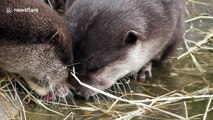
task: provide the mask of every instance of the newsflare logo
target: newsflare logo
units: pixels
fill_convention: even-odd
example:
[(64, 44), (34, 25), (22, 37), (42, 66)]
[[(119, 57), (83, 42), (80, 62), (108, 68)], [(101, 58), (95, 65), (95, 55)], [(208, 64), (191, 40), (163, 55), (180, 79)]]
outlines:
[(6, 8), (6, 13), (12, 13), (12, 9), (10, 8)]
[(38, 8), (32, 8), (28, 7), (26, 8), (16, 8), (10, 9), (12, 8), (6, 8), (6, 13), (8, 13), (9, 14), (14, 12), (15, 13), (38, 13), (39, 9), (38, 11)]

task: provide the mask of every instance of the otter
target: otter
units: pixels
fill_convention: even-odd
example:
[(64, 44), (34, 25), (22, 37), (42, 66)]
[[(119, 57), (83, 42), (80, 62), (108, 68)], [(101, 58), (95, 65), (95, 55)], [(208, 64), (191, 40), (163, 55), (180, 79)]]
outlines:
[(73, 61), (72, 50), (72, 41), (67, 27), (66, 27), (64, 19), (61, 17), (53, 10), (47, 5), (43, 2), (39, 0), (2, 0), (0, 3), (0, 61), (0, 67), (7, 71), (19, 74), (24, 78), (29, 87), (33, 90), (38, 94), (42, 96), (48, 95), (49, 93), (53, 93), (59, 97), (64, 97), (70, 93), (69, 86), (67, 82), (68, 78), (68, 72), (67, 65), (71, 65)]
[[(82, 82), (83, 82), (101, 90), (109, 88), (119, 79), (123, 77), (138, 74), (137, 78), (138, 80), (145, 79), (152, 76), (151, 71), (153, 61), (154, 62), (160, 62), (164, 60), (175, 51), (176, 48), (182, 43), (184, 30), (185, 0), (75, 0), (71, 7), (67, 10), (66, 15), (67, 26), (68, 26), (73, 41), (74, 63), (80, 63), (75, 65), (76, 74)], [(72, 81), (75, 91), (80, 95), (87, 97), (98, 94), (96, 92), (79, 85), (77, 82)]]

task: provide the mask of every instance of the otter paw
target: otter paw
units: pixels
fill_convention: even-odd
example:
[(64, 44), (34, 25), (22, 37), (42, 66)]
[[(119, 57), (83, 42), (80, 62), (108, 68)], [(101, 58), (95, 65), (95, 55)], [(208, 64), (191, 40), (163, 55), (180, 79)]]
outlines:
[(137, 81), (140, 82), (144, 82), (147, 78), (151, 78), (152, 76), (152, 71), (151, 73), (152, 67), (152, 62), (147, 63), (144, 67), (143, 65), (143, 68), (138, 72)]

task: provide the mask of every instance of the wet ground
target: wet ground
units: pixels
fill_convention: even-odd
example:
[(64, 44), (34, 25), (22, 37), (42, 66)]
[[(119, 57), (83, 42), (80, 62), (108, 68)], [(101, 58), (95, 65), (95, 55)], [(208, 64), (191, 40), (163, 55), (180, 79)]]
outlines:
[[(147, 98), (148, 95), (152, 97), (157, 97), (162, 98), (167, 97), (181, 97), (181, 95), (193, 96), (194, 95), (209, 95), (213, 94), (213, 90), (210, 88), (213, 88), (213, 50), (204, 49), (200, 51), (193, 54), (201, 65), (202, 69), (206, 71), (205, 74), (201, 74), (192, 61), (190, 56), (178, 60), (175, 58), (169, 60), (165, 63), (153, 69), (153, 76), (154, 77), (144, 83), (140, 83), (132, 81), (129, 83), (129, 87), (124, 81), (123, 85), (113, 88), (117, 91), (123, 90), (123, 93), (127, 96), (123, 97), (127, 99), (139, 100)], [(141, 107), (136, 105), (131, 105), (124, 102), (120, 102), (115, 105), (111, 110), (107, 112), (107, 111), (113, 104), (115, 100), (105, 97), (100, 97), (92, 100), (87, 101), (83, 99), (79, 98), (75, 98), (75, 106), (71, 101), (69, 102), (70, 106), (66, 106), (62, 104), (56, 104), (46, 105), (50, 108), (63, 114), (64, 116), (51, 112), (33, 102), (24, 105), (26, 111), (27, 119), (32, 120), (57, 120), (68, 119), (66, 120), (77, 119), (93, 120), (100, 119), (113, 119), (130, 114), (137, 116), (132, 118), (133, 120), (142, 119), (148, 120), (169, 119), (180, 119), (180, 118), (160, 112), (157, 110), (146, 110), (146, 112), (142, 114), (137, 114), (142, 111), (136, 111)], [(188, 13), (188, 21), (186, 23), (188, 31), (186, 35), (186, 39), (189, 40), (196, 42), (203, 40), (208, 33), (213, 30), (213, 18), (205, 18), (205, 16), (213, 16), (213, 0), (202, 0), (192, 1), (187, 3)], [(158, 104), (160, 109), (176, 114), (185, 118), (195, 116), (193, 119), (202, 119), (206, 110), (209, 100), (210, 96), (205, 99), (193, 99), (174, 101), (170, 103), (163, 102), (155, 103), (156, 107)], [(1, 95), (0, 100), (3, 101), (0, 105), (0, 113), (5, 113), (1, 111), (4, 107), (5, 109), (10, 108), (11, 104), (4, 101), (6, 101)], [(209, 111), (207, 116), (207, 120), (213, 120), (213, 111)], [(198, 16), (204, 16), (203, 19), (190, 19)], [(213, 43), (209, 43), (208, 46), (213, 47)], [(180, 53), (182, 53), (186, 50), (180, 49)], [(211, 102), (209, 110), (213, 107), (213, 105)], [(16, 118), (22, 119), (24, 118), (22, 113), (22, 118), (18, 117)], [(188, 45), (194, 46), (193, 42)], [(128, 81), (127, 77), (125, 81)], [(146, 94), (147, 96), (141, 96)]]

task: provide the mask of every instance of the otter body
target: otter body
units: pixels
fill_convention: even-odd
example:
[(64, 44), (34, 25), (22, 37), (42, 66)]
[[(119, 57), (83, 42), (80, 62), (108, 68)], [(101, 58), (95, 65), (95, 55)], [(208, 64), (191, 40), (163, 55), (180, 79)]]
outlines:
[[(174, 51), (183, 40), (184, 24), (185, 0), (76, 0), (66, 12), (67, 25), (68, 25), (73, 41), (75, 63), (81, 63), (76, 65), (76, 74), (82, 81), (92, 86), (102, 90), (106, 89), (113, 85), (117, 80), (127, 75), (133, 75), (139, 73), (137, 78), (139, 79), (147, 77), (145, 72), (149, 72), (148, 76), (151, 76), (151, 63), (154, 61), (160, 61), (164, 59)], [(88, 97), (97, 94), (97, 93), (81, 86), (77, 82), (74, 86), (79, 94)]]
[[(18, 73), (23, 77), (28, 84), (31, 89), (32, 89), (40, 95), (44, 96), (51, 92), (56, 93), (57, 96), (61, 97), (65, 97), (69, 92), (69, 88), (67, 83), (68, 75), (68, 71), (65, 65), (71, 65), (73, 57), (72, 56), (72, 43), (71, 38), (69, 34), (63, 19), (54, 11), (47, 5), (41, 1), (37, 0), (4, 0), (0, 2), (0, 63), (0, 67), (10, 72)], [(36, 11), (32, 12), (25, 10), (28, 9), (37, 9)], [(21, 8), (23, 12), (19, 12)]]

